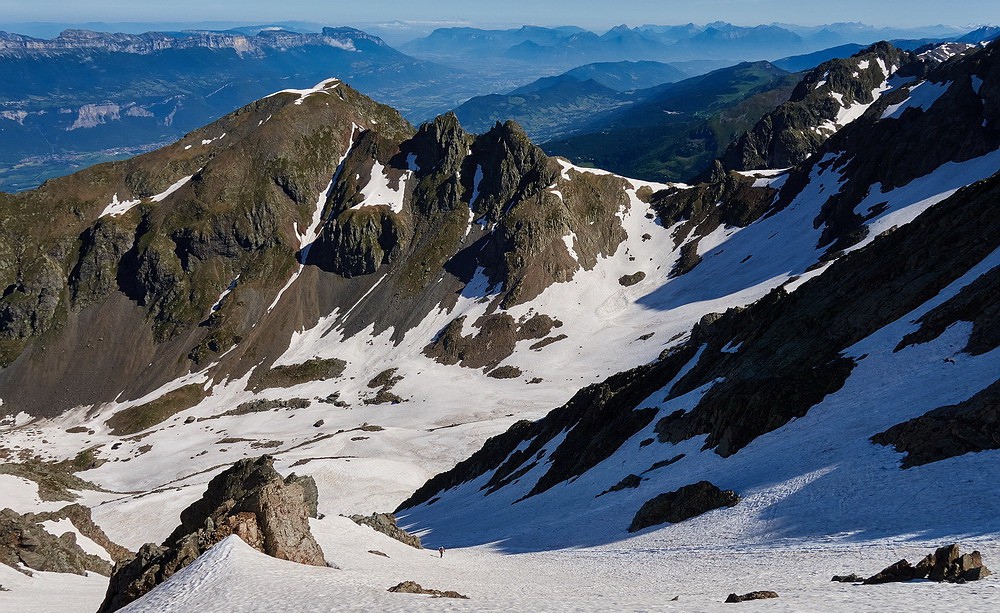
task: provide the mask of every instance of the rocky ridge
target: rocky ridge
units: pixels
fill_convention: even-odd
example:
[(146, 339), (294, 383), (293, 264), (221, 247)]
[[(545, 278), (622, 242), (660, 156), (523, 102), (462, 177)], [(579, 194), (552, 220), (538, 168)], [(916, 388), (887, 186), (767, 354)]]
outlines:
[[(552, 284), (572, 280), (575, 271), (592, 269), (600, 258), (614, 253), (626, 237), (618, 215), (629, 207), (629, 183), (615, 176), (580, 172), (546, 156), (511, 122), (478, 136), (465, 133), (451, 114), (415, 130), (397, 114), (332, 79), (310, 90), (285, 91), (250, 105), (166, 148), (125, 162), (99, 166), (22, 194), (0, 196), (6, 214), (0, 225), (7, 249), (0, 247), (0, 284), (7, 287), (0, 301), (0, 394), (17, 410), (56, 412), (69, 406), (109, 399), (105, 390), (127, 388), (127, 397), (137, 398), (193, 367), (208, 365), (236, 348), (223, 369), (239, 377), (260, 361), (240, 358), (249, 345), (275, 358), (277, 338), (289, 335), (297, 322), (287, 321), (265, 332), (255, 328), (300, 274), (330, 273), (321, 302), (296, 317), (304, 326), (321, 309), (346, 308), (355, 288), (372, 289), (374, 274), (390, 277), (373, 297), (393, 306), (358, 320), (375, 318), (375, 334), (392, 327), (398, 339), (436, 307), (451, 308), (460, 289), (481, 269), (496, 292), (492, 299), (501, 311), (530, 301)], [(101, 354), (103, 376), (75, 376), (63, 356), (99, 346), (105, 326), (128, 327), (136, 335), (129, 347)], [(45, 380), (72, 380), (78, 392), (73, 399), (19, 385), (41, 371)], [(540, 339), (539, 331), (517, 333), (517, 342)], [(44, 214), (60, 222), (42, 227), (33, 221)], [(151, 362), (162, 367), (135, 372), (134, 364)], [(48, 349), (37, 342), (45, 334), (58, 341)], [(494, 365), (506, 357), (503, 351), (487, 361)], [(490, 344), (494, 334), (473, 343)], [(347, 326), (348, 336), (363, 329)]]
[(889, 87), (888, 82), (893, 75), (908, 76), (923, 70), (923, 64), (915, 55), (883, 42), (875, 44), (847, 59), (836, 59), (825, 62), (807, 73), (793, 91), (788, 101), (763, 117), (756, 125), (728, 147), (720, 160), (721, 168), (740, 171), (775, 168), (787, 168), (801, 163), (816, 151), (832, 134), (859, 116)]

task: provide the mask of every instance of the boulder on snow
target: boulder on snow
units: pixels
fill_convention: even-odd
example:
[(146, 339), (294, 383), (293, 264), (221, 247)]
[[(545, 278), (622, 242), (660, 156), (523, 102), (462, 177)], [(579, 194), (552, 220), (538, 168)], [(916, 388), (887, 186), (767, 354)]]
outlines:
[(739, 500), (739, 496), (731, 490), (724, 491), (708, 481), (703, 481), (685, 486), (677, 490), (659, 495), (643, 504), (634, 517), (627, 531), (634, 532), (647, 527), (664, 523), (677, 523), (718, 508), (735, 506)]
[(116, 565), (105, 599), (98, 613), (115, 611), (139, 598), (188, 565), (217, 543), (234, 534), (259, 551), (277, 558), (317, 566), (327, 566), (322, 551), (310, 532), (308, 518), (317, 516), (318, 493), (313, 478), (293, 475), (283, 479), (273, 467), (273, 457), (262, 456), (257, 459), (241, 460), (211, 480), (204, 495), (180, 514), (181, 523), (161, 545), (146, 543), (134, 558)]
[(374, 513), (370, 516), (356, 515), (352, 515), (348, 517), (357, 524), (368, 526), (392, 538), (417, 549), (422, 549), (422, 546), (420, 537), (409, 533), (398, 527), (396, 518), (393, 514), (383, 513)]
[(455, 591), (442, 591), (434, 589), (428, 589), (424, 588), (419, 584), (413, 581), (404, 581), (392, 587), (388, 588), (387, 592), (398, 593), (419, 594), (430, 595), (435, 598), (445, 598), (468, 599), (468, 596), (463, 595)]
[(863, 581), (867, 585), (880, 584), (894, 582), (903, 582), (918, 578), (918, 572), (907, 560), (902, 559)]
[(737, 603), (755, 600), (779, 598), (777, 593), (773, 591), (764, 591), (755, 591), (742, 595), (738, 595), (734, 593), (730, 594), (725, 601), (727, 603)]
[(894, 582), (903, 582), (915, 579), (927, 579), (938, 582), (962, 583), (981, 579), (993, 573), (983, 564), (981, 554), (978, 550), (968, 554), (961, 554), (959, 545), (953, 544), (940, 548), (923, 558), (917, 565), (913, 566), (905, 559), (895, 563), (869, 578), (864, 580), (864, 584), (870, 585)]

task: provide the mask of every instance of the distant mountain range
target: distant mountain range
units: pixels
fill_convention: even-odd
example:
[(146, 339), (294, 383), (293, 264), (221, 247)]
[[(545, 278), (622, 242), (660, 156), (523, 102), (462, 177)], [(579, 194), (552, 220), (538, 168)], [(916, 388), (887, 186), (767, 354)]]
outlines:
[[(186, 133), (245, 104), (279, 89), (307, 87), (334, 74), (383, 99), (400, 101), (401, 108), (415, 109), (406, 102), (413, 88), (431, 89), (443, 82), (454, 82), (455, 70), (412, 58), (388, 46), (380, 39), (353, 28), (325, 28), (319, 33), (299, 33), (259, 26), (245, 31), (125, 34), (113, 34), (74, 30), (47, 40), (0, 32), (0, 138), (0, 189), (14, 190), (30, 187), (51, 176), (68, 173), (75, 164), (86, 164), (172, 142)], [(434, 107), (432, 94), (413, 97)], [(442, 110), (449, 107), (450, 98), (438, 104)]]
[(484, 132), (497, 123), (512, 119), (518, 122), (532, 138), (543, 141), (561, 137), (599, 120), (613, 110), (634, 104), (648, 95), (650, 88), (686, 78), (685, 72), (669, 64), (649, 61), (588, 64), (553, 77), (544, 77), (507, 93), (474, 97), (453, 110), (465, 128), (475, 132)]
[[(647, 97), (623, 92), (644, 90), (734, 64), (741, 59), (779, 58), (772, 65), (793, 73), (830, 59), (850, 55), (868, 40), (891, 35), (909, 38), (908, 49), (937, 39), (988, 40), (1000, 31), (989, 26), (968, 34), (941, 26), (911, 30), (885, 30), (857, 24), (836, 24), (819, 29), (775, 24), (748, 28), (720, 22), (704, 25), (615, 27), (600, 35), (575, 26), (487, 30), (465, 27), (439, 28), (403, 46), (410, 56), (387, 45), (381, 38), (354, 28), (325, 28), (305, 21), (266, 25), (202, 24), (203, 29), (179, 30), (196, 24), (173, 24), (178, 30), (140, 33), (109, 33), (70, 28), (50, 38), (0, 32), (0, 78), (5, 85), (0, 95), (0, 190), (21, 190), (87, 165), (139, 153), (180, 138), (189, 131), (270, 92), (304, 87), (334, 75), (399, 110), (412, 122), (424, 121), (453, 108), (470, 128), (484, 131), (496, 121), (514, 117), (538, 140), (552, 140), (603, 128), (601, 121)], [(372, 24), (381, 31), (411, 31), (408, 24)], [(695, 155), (700, 161), (682, 169), (685, 173), (711, 160), (711, 152)], [(46, 33), (52, 24), (24, 24), (32, 33)], [(93, 24), (96, 29), (109, 28), (117, 24)], [(428, 23), (412, 32), (427, 31)]]
[(506, 30), (487, 30), (475, 28), (441, 28), (424, 37), (402, 45), (401, 49), (418, 57), (452, 62), (458, 65), (500, 59), (565, 67), (595, 62), (646, 59), (666, 62), (709, 58), (733, 61), (771, 59), (806, 53), (850, 43), (865, 45), (879, 40), (900, 39), (952, 39), (964, 35), (966, 31), (947, 26), (933, 26), (921, 28), (878, 28), (858, 23), (841, 23), (815, 27), (774, 24), (749, 27), (714, 21), (704, 26), (692, 24), (673, 26), (644, 25), (632, 28), (622, 24), (601, 34), (572, 27), (546, 28), (531, 26)]

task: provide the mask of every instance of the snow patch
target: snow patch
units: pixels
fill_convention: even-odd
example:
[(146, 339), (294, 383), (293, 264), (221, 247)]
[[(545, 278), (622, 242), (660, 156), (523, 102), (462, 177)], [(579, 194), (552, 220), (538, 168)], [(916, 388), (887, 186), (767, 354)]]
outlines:
[(411, 171), (405, 171), (399, 179), (397, 188), (392, 188), (389, 184), (389, 178), (384, 167), (379, 161), (375, 160), (371, 170), (371, 177), (368, 183), (360, 192), (364, 200), (351, 208), (356, 209), (374, 206), (386, 206), (394, 213), (399, 214), (403, 212), (406, 183), (411, 175)]
[(139, 200), (131, 200), (119, 201), (117, 192), (115, 193), (112, 200), (98, 217), (104, 217), (106, 216), (115, 217), (123, 215), (142, 202)]
[(267, 98), (282, 94), (295, 94), (300, 97), (293, 103), (300, 106), (308, 96), (321, 93), (330, 95), (330, 90), (336, 89), (339, 85), (339, 80), (335, 78), (331, 78), (323, 81), (311, 88), (301, 89), (287, 89), (276, 92), (265, 97)]
[(923, 111), (927, 111), (950, 87), (953, 82), (937, 83), (926, 81), (922, 81), (910, 89), (908, 98), (897, 104), (889, 105), (880, 117), (882, 120), (890, 118), (898, 120), (906, 109), (917, 108)]
[(194, 175), (190, 175), (180, 179), (169, 187), (164, 191), (151, 197), (152, 202), (161, 202), (178, 190), (191, 180)]

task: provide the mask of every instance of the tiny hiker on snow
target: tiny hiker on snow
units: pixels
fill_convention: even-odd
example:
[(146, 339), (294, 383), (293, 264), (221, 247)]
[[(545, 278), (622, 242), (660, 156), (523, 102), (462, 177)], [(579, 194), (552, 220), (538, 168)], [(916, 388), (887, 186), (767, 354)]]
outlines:
[(438, 550), (440, 559), (441, 558), (443, 558), (443, 556), (445, 549), (443, 546), (440, 546)]

